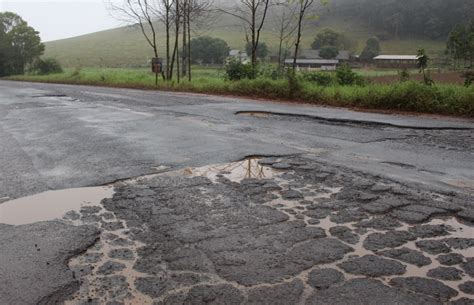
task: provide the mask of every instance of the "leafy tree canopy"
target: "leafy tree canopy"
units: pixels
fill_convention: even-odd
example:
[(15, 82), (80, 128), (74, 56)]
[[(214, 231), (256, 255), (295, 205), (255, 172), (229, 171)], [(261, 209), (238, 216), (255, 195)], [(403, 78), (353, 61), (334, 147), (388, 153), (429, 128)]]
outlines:
[(364, 60), (370, 60), (379, 55), (381, 51), (380, 43), (378, 39), (374, 37), (367, 39), (366, 45), (360, 57)]
[(335, 31), (331, 29), (324, 29), (322, 32), (318, 33), (312, 45), (312, 49), (316, 50), (320, 50), (324, 47), (333, 47), (339, 50), (350, 50), (354, 48), (355, 43), (348, 38), (343, 34)]
[(194, 63), (198, 63), (199, 62), (207, 64), (223, 64), (229, 53), (230, 49), (226, 41), (217, 38), (213, 38), (208, 36), (205, 36), (197, 38), (191, 40), (191, 58)]
[(470, 63), (471, 68), (474, 60), (474, 19), (472, 19), (469, 25), (464, 25), (461, 24), (456, 26), (450, 34), (448, 39), (447, 46), (447, 53), (454, 59), (459, 60), (463, 60)]
[(333, 59), (337, 57), (339, 53), (339, 52), (338, 48), (331, 46), (325, 46), (321, 48), (319, 54), (321, 58), (326, 59)]
[(31, 27), (19, 16), (10, 12), (0, 13), (0, 52), (1, 56), (0, 65), (0, 75), (24, 74), (26, 65), (33, 63), (32, 62), (44, 53), (44, 46), (41, 42), (38, 32)]
[[(263, 59), (267, 57), (268, 55), (268, 47), (265, 42), (261, 42), (258, 44), (257, 51), (257, 58)], [(251, 43), (247, 43), (246, 46), (246, 52), (248, 56), (251, 56), (252, 52), (252, 47)]]

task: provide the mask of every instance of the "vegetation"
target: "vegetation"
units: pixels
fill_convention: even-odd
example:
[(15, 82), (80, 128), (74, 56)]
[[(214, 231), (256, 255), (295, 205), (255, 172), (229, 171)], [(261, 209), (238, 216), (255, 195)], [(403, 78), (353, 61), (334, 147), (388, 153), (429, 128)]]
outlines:
[(430, 60), (424, 49), (420, 49), (418, 52), (417, 57), (418, 67), (423, 75), (424, 84), (430, 86), (434, 84), (434, 80), (430, 77), (429, 72), (427, 74), (427, 70)]
[(371, 60), (375, 57), (379, 55), (381, 51), (381, 49), (379, 41), (376, 37), (372, 37), (367, 40), (366, 45), (360, 56), (361, 60)]
[(454, 27), (461, 21), (466, 21), (474, 15), (474, 2), (470, 0), (435, 1), (431, 0), (402, 1), (392, 0), (341, 0), (334, 4), (333, 11), (336, 11), (340, 17), (346, 18), (363, 20), (366, 26), (380, 30), (385, 36), (389, 36), (397, 38), (410, 37), (427, 37), (431, 39), (445, 39)]
[[(467, 87), (455, 85), (438, 84), (434, 86), (426, 86), (421, 83), (411, 81), (386, 85), (373, 84), (367, 83), (363, 85), (343, 86), (333, 82), (329, 85), (318, 84), (308, 80), (305, 76), (297, 77), (293, 82), (292, 87), (289, 86), (288, 79), (273, 79), (262, 76), (255, 79), (243, 79), (239, 81), (223, 80), (224, 71), (219, 72), (215, 70), (194, 68), (195, 76), (193, 82), (183, 82), (179, 84), (172, 82), (159, 82), (158, 89), (194, 92), (199, 93), (224, 94), (277, 99), (293, 99), (307, 103), (349, 107), (430, 113), (474, 117), (474, 86)], [(84, 68), (80, 70), (69, 69), (60, 74), (15, 76), (9, 79), (74, 84), (154, 89), (154, 75), (135, 69), (96, 69)]]
[[(256, 57), (260, 59), (264, 59), (268, 56), (269, 50), (268, 52), (268, 47), (265, 42), (260, 42), (256, 50)], [(252, 47), (251, 43), (247, 43), (245, 48), (247, 56), (251, 56), (252, 52)]]
[(42, 44), (38, 33), (31, 27), (19, 16), (10, 12), (3, 13), (0, 13), (0, 76), (19, 74), (24, 74), (26, 66), (30, 64), (44, 52), (44, 45)]
[(56, 59), (51, 58), (43, 59), (39, 59), (39, 58), (35, 60), (30, 69), (30, 72), (34, 74), (42, 75), (55, 74), (62, 73), (63, 71), (62, 67)]
[(470, 24), (466, 25), (460, 24), (456, 26), (450, 34), (448, 39), (447, 46), (447, 52), (450, 57), (456, 61), (464, 61), (465, 65), (468, 64), (472, 69), (474, 60), (474, 19), (472, 19)]
[(207, 36), (202, 37), (191, 39), (191, 55), (192, 63), (215, 64), (223, 64), (229, 53), (230, 49), (228, 45), (224, 40), (218, 38), (214, 38)]
[(333, 59), (337, 57), (339, 53), (339, 49), (333, 46), (325, 46), (321, 48), (319, 54), (321, 58), (326, 59)]
[(311, 46), (313, 50), (318, 50), (327, 47), (331, 47), (335, 48), (339, 50), (352, 50), (354, 46), (354, 42), (352, 41), (343, 34), (339, 32), (335, 31), (331, 29), (325, 29), (317, 34), (317, 35)]

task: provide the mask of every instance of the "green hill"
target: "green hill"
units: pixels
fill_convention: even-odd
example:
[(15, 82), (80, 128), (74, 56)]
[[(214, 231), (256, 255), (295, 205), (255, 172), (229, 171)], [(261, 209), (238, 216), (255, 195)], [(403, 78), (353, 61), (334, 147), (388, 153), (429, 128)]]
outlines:
[[(129, 26), (103, 31), (82, 36), (45, 43), (46, 47), (45, 56), (57, 58), (65, 67), (74, 67), (78, 66), (89, 67), (135, 67), (147, 65), (152, 55), (151, 49), (146, 43), (139, 28), (135, 26)], [(304, 48), (309, 48), (317, 32), (326, 27), (340, 31), (353, 40), (357, 41), (357, 52), (362, 49), (368, 37), (383, 33), (374, 30), (353, 19), (340, 17), (333, 17), (329, 15), (307, 25), (303, 37)], [(441, 40), (405, 39), (386, 40), (381, 42), (382, 52), (388, 54), (414, 54), (418, 48), (425, 48), (431, 55), (436, 57), (441, 55), (445, 47), (445, 42)], [(234, 49), (243, 49), (245, 44), (244, 34), (241, 26), (230, 17), (226, 17), (219, 20), (194, 34), (194, 37), (207, 35), (223, 39)], [(269, 46), (271, 52), (276, 53), (278, 45), (277, 33), (273, 29), (278, 26), (270, 20), (267, 24), (261, 40)], [(158, 38), (162, 43), (161, 54), (163, 54), (165, 37), (162, 30)]]

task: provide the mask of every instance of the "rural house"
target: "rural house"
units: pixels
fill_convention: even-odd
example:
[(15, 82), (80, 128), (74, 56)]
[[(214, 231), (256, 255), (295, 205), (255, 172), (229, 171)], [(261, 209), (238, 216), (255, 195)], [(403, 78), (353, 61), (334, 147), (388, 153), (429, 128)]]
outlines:
[[(312, 69), (331, 70), (335, 70), (338, 65), (349, 62), (350, 60), (350, 51), (339, 51), (339, 54), (333, 59), (325, 59), (320, 56), (320, 50), (303, 50), (297, 60), (297, 66), (301, 69)], [(286, 59), (284, 64), (288, 66), (293, 64), (293, 59)]]
[(417, 61), (419, 56), (413, 55), (379, 55), (373, 59), (377, 68), (399, 68), (414, 69), (418, 67)]

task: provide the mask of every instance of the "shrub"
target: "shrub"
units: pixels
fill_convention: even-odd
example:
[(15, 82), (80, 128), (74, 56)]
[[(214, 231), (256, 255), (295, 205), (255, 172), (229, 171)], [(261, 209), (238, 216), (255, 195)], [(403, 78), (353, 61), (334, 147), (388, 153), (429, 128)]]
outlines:
[(465, 79), (465, 83), (464, 83), (466, 87), (470, 87), (474, 81), (474, 70), (470, 71), (463, 72), (463, 76)]
[(357, 85), (361, 86), (365, 84), (365, 79), (364, 81), (363, 77), (352, 71), (352, 69), (347, 65), (341, 65), (343, 66), (338, 67), (336, 71), (336, 76), (337, 80), (340, 85)]
[(45, 59), (36, 59), (31, 68), (31, 70), (34, 74), (43, 75), (54, 74), (63, 72), (63, 70), (60, 64), (56, 59), (52, 58), (49, 58)]
[(333, 76), (329, 73), (318, 72), (315, 72), (311, 73), (307, 73), (303, 74), (303, 80), (317, 84), (317, 85), (326, 87), (331, 85), (334, 81)]
[(403, 69), (400, 73), (400, 81), (402, 82), (406, 82), (410, 80), (410, 74), (408, 70), (408, 69), (404, 68), (406, 69)]
[(230, 60), (227, 64), (225, 68), (225, 77), (227, 80), (236, 81), (244, 79), (252, 79), (256, 77), (255, 72), (251, 64), (244, 64), (238, 60)]

